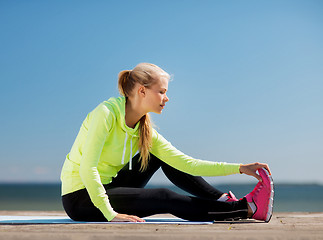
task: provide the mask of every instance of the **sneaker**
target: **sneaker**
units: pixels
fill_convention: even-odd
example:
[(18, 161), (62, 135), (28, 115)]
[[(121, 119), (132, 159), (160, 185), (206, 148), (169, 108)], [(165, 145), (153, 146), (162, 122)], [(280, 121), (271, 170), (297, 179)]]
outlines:
[(256, 207), (256, 209), (251, 217), (258, 220), (262, 220), (266, 222), (269, 222), (272, 216), (273, 208), (274, 187), (272, 178), (265, 169), (259, 169), (258, 172), (260, 176), (261, 176), (263, 181), (258, 183), (252, 192), (246, 195), (245, 197), (249, 203), (254, 203)]

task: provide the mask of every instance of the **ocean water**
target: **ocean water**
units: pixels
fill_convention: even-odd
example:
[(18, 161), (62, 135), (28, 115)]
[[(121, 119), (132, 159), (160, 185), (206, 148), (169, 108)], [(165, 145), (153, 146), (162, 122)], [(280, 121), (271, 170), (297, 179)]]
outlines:
[[(60, 184), (0, 184), (0, 210), (31, 210), (50, 211), (63, 210), (61, 203), (60, 190)], [(299, 211), (314, 212), (323, 212), (323, 185), (309, 184), (275, 184), (274, 212), (295, 212)], [(237, 198), (243, 197), (244, 195), (253, 190), (254, 185), (244, 184), (231, 184), (229, 185), (216, 185), (215, 187), (224, 192), (228, 192), (230, 190), (235, 194)], [(165, 187), (182, 194), (188, 194), (185, 192), (172, 185), (147, 185), (147, 188)]]

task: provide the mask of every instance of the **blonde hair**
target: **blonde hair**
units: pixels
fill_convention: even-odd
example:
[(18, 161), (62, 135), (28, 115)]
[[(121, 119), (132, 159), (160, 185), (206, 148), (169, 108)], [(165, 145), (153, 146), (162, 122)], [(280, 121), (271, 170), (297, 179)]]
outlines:
[[(138, 83), (148, 88), (149, 88), (157, 82), (160, 76), (170, 79), (170, 75), (163, 70), (159, 67), (153, 64), (147, 63), (140, 63), (132, 70), (126, 70), (119, 72), (118, 87), (120, 94), (126, 97), (126, 99), (131, 95), (136, 83)], [(139, 132), (140, 133), (139, 140), (139, 147), (141, 166), (140, 170), (143, 171), (147, 168), (149, 159), (149, 153), (152, 143), (152, 126), (149, 114), (147, 113), (140, 119)]]

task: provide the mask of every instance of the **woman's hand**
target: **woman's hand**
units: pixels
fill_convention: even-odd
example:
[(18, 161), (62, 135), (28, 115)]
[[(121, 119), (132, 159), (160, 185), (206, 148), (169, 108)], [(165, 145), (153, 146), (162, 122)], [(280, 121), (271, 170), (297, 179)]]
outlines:
[(260, 181), (262, 181), (261, 175), (260, 177), (256, 172), (257, 170), (261, 168), (265, 168), (271, 176), (271, 172), (267, 164), (256, 162), (258, 163), (245, 164), (241, 164), (239, 169), (241, 174), (242, 173), (243, 173), (247, 175), (254, 176), (256, 178)]
[(145, 220), (133, 215), (122, 214), (118, 213), (111, 221), (112, 222), (145, 222)]

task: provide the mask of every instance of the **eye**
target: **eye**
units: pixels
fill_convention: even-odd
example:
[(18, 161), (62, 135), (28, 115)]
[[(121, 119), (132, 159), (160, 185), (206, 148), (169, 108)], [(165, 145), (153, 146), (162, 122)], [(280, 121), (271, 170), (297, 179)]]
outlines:
[(165, 94), (167, 90), (163, 89), (164, 90), (160, 90), (160, 94)]

